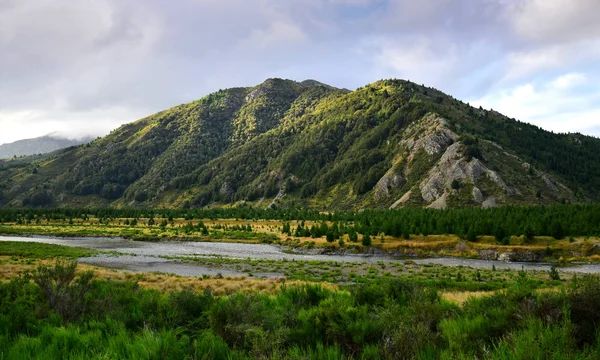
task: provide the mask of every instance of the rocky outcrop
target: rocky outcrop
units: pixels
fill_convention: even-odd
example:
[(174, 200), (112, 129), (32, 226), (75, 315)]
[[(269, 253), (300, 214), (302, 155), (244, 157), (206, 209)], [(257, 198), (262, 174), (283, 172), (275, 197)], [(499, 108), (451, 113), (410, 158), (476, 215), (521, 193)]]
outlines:
[(490, 208), (497, 207), (498, 205), (494, 197), (492, 196), (491, 196), (482, 202), (482, 208)]
[(482, 203), (484, 199), (483, 195), (480, 189), (476, 187), (473, 187), (472, 191), (473, 201), (475, 201), (477, 203)]
[(227, 197), (230, 196), (233, 194), (233, 190), (229, 184), (228, 182), (224, 182), (221, 187), (219, 191), (219, 195)]
[(541, 177), (542, 181), (545, 183), (548, 188), (554, 191), (559, 191), (558, 187), (554, 184), (546, 174), (542, 174)]
[(448, 192), (444, 192), (440, 197), (427, 206), (427, 208), (436, 209), (442, 210), (447, 208), (447, 200), (449, 195)]
[(544, 256), (543, 252), (524, 251), (516, 252), (504, 252), (493, 250), (480, 250), (479, 253), (480, 258), (486, 260), (495, 260), (509, 262), (538, 262), (544, 260)]
[(378, 181), (374, 188), (374, 195), (376, 198), (380, 198), (389, 196), (391, 190), (403, 186), (407, 181), (398, 173), (398, 169), (394, 166)]
[[(462, 153), (462, 146), (460, 142), (457, 142), (448, 147), (438, 162), (429, 172), (427, 176), (419, 185), (423, 199), (428, 202), (433, 202), (440, 198), (444, 193), (450, 189), (453, 182), (457, 181), (461, 183), (468, 182), (474, 184), (484, 175), (504, 191), (508, 195), (513, 195), (516, 193), (514, 189), (507, 185), (499, 175), (494, 171), (490, 169), (480, 160), (475, 158), (467, 160)], [(473, 196), (476, 202), (483, 202), (483, 195), (479, 189), (473, 191)]]
[(412, 193), (413, 192), (409, 190), (398, 200), (391, 205), (390, 208), (390, 209), (394, 209), (402, 205), (407, 202), (410, 198)]
[(454, 143), (458, 139), (458, 135), (448, 128), (448, 124), (445, 119), (436, 114), (428, 114), (420, 121), (409, 126), (405, 131), (404, 139), (400, 142), (400, 146), (406, 148), (409, 152), (408, 160), (410, 162), (416, 153), (422, 149), (429, 155), (439, 154), (445, 151), (447, 147)]

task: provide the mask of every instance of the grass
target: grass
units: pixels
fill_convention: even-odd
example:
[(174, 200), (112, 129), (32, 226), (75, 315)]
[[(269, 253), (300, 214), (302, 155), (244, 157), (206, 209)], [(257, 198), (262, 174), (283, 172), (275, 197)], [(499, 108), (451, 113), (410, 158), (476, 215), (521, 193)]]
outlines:
[(9, 256), (24, 257), (40, 259), (60, 257), (71, 258), (77, 258), (93, 256), (98, 253), (98, 251), (90, 249), (78, 247), (73, 247), (58, 245), (12, 241), (0, 241), (0, 256)]
[[(598, 302), (598, 282), (586, 282), (585, 276), (571, 282), (566, 273), (561, 275), (562, 280), (550, 280), (548, 273), (507, 270), (491, 270), (389, 261), (356, 263), (215, 258), (183, 258), (210, 267), (247, 272), (280, 272), (282, 277), (267, 279), (244, 276), (185, 277), (161, 273), (137, 273), (77, 264), (75, 277), (80, 279), (91, 270), (94, 277), (83, 304), (92, 304), (73, 321), (64, 320), (54, 311), (36, 286), (42, 286), (19, 276), (24, 272), (36, 273), (39, 265), (52, 266), (56, 259), (44, 255), (51, 253), (59, 257), (72, 255), (73, 248), (55, 245), (9, 242), (0, 258), (0, 294), (5, 295), (0, 304), (0, 358), (131, 358), (332, 359), (374, 359), (417, 358), (420, 353), (429, 351), (427, 358), (545, 358), (549, 355), (567, 353), (566, 358), (598, 358), (600, 346), (597, 341), (589, 344), (597, 349), (576, 348), (575, 342), (583, 339), (582, 330), (593, 336), (596, 322), (588, 321), (590, 305)], [(81, 289), (75, 280), (67, 294)], [(567, 302), (573, 306), (573, 311), (562, 307)]]
[[(197, 227), (199, 220), (174, 219), (165, 226), (159, 225), (164, 219), (155, 219), (155, 225), (147, 225), (149, 219), (139, 218), (136, 226), (124, 225), (134, 219), (103, 219), (91, 218), (86, 220), (75, 219), (71, 225), (70, 220), (42, 220), (24, 224), (7, 223), (0, 226), (0, 234), (11, 235), (42, 235), (72, 237), (121, 237), (144, 241), (172, 240), (216, 242), (251, 243), (271, 243), (283, 245), (293, 250), (315, 249), (322, 251), (342, 251), (358, 253), (364, 252), (365, 248), (360, 242), (361, 234), (357, 243), (350, 242), (347, 234), (343, 236), (343, 247), (336, 241), (328, 243), (324, 236), (319, 238), (289, 236), (280, 232), (284, 222), (271, 220), (211, 219), (202, 220), (209, 232), (202, 232)], [(527, 253), (551, 261), (587, 261), (596, 262), (600, 260), (600, 255), (594, 246), (600, 243), (600, 239), (589, 237), (577, 237), (558, 240), (544, 236), (537, 236), (531, 241), (522, 236), (510, 236), (508, 245), (500, 245), (493, 236), (479, 236), (475, 242), (468, 242), (455, 235), (431, 235), (411, 234), (409, 239), (387, 236), (373, 235), (372, 247), (380, 249), (390, 254), (402, 256), (446, 256), (476, 258), (484, 257), (491, 253)], [(240, 231), (238, 227), (251, 225), (253, 231)], [(300, 221), (289, 221), (291, 229), (295, 229)], [(305, 226), (310, 227), (318, 222), (306, 221)]]
[(477, 298), (494, 295), (497, 292), (493, 291), (446, 291), (440, 293), (440, 296), (447, 301), (451, 302), (461, 307), (463, 306), (466, 301), (473, 298)]
[[(217, 295), (225, 295), (237, 292), (242, 292), (246, 293), (257, 292), (271, 294), (278, 292), (282, 286), (299, 286), (314, 283), (305, 281), (295, 280), (290, 281), (282, 277), (278, 278), (261, 279), (244, 276), (221, 277), (223, 276), (187, 277), (170, 274), (134, 272), (110, 269), (78, 263), (77, 273), (83, 273), (90, 270), (94, 272), (94, 278), (100, 280), (133, 281), (145, 288), (157, 290), (164, 293), (169, 292), (188, 290), (199, 292), (208, 290)], [(55, 258), (45, 258), (21, 256), (0, 256), (0, 281), (9, 281), (27, 272), (34, 271), (39, 265), (49, 265), (55, 262)], [(326, 288), (332, 290), (339, 289), (336, 284), (322, 284)]]
[[(192, 263), (214, 269), (222, 269), (240, 272), (248, 274), (267, 273), (280, 274), (289, 280), (338, 284), (353, 284), (368, 283), (376, 279), (385, 278), (393, 279), (401, 278), (408, 279), (426, 286), (455, 292), (470, 291), (493, 291), (505, 288), (518, 280), (518, 272), (513, 270), (478, 269), (467, 267), (453, 267), (436, 264), (418, 264), (408, 260), (401, 262), (394, 261), (373, 263), (369, 262), (302, 261), (286, 260), (249, 259), (238, 259), (218, 257), (166, 257)], [(527, 271), (528, 275), (541, 286), (554, 286), (547, 272), (541, 271)], [(571, 274), (561, 273), (561, 279), (566, 280), (572, 278)]]

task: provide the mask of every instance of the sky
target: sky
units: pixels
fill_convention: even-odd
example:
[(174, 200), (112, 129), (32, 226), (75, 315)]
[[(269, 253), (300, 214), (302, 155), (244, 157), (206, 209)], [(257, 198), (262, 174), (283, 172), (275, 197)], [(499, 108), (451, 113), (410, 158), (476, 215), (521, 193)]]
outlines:
[(0, 144), (58, 131), (68, 137), (105, 134), (123, 124), (224, 88), (256, 85), (268, 78), (277, 77), (297, 80), (314, 79), (337, 87), (354, 89), (384, 78), (402, 78), (437, 88), (459, 99), (556, 132), (577, 132), (600, 137), (600, 0), (165, 0), (0, 0)]

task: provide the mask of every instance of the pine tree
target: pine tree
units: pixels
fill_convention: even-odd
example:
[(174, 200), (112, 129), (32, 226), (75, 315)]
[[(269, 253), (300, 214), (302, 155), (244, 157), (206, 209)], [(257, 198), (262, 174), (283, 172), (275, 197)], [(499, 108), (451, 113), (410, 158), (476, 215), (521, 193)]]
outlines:
[(372, 245), (372, 241), (370, 235), (367, 233), (363, 235), (362, 241), (362, 245), (366, 247), (368, 247)]

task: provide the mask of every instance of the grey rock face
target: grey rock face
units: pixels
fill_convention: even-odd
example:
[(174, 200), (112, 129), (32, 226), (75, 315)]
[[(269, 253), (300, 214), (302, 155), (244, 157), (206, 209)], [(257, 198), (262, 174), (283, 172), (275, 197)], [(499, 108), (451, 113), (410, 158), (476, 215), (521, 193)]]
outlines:
[(472, 192), (473, 200), (478, 203), (482, 203), (484, 199), (483, 196), (483, 195), (480, 189), (476, 187), (475, 186), (472, 190)]
[(408, 127), (405, 131), (405, 139), (400, 142), (400, 145), (407, 148), (410, 153), (409, 159), (422, 149), (429, 155), (439, 154), (445, 151), (447, 147), (456, 141), (458, 135), (449, 129), (447, 121), (436, 114), (430, 114), (422, 120)]
[(412, 193), (409, 189), (409, 191), (405, 193), (402, 197), (390, 206), (390, 209), (393, 209), (404, 204), (405, 203), (410, 199)]
[(403, 186), (406, 182), (404, 178), (399, 174), (398, 174), (396, 169), (393, 166), (377, 183), (374, 188), (374, 193), (375, 197), (379, 198), (389, 196), (390, 190)]
[(489, 196), (482, 204), (482, 208), (488, 208), (497, 207), (498, 205), (494, 197), (493, 196)]

